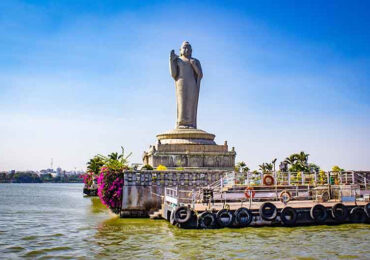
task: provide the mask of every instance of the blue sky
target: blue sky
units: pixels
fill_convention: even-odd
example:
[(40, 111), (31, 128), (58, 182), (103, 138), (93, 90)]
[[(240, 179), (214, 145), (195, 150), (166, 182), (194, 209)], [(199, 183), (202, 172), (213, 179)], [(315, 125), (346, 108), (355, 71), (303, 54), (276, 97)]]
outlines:
[(130, 162), (140, 162), (143, 151), (155, 142), (155, 134), (174, 128), (176, 112), (174, 83), (168, 72), (168, 56), (171, 49), (178, 50), (183, 40), (187, 40), (193, 45), (193, 55), (200, 60), (204, 71), (198, 111), (198, 127), (216, 135), (216, 141), (221, 144), (225, 140), (237, 150), (237, 161), (244, 160), (252, 169), (275, 158), (282, 160), (289, 154), (303, 150), (311, 155), (309, 159), (327, 170), (337, 164), (346, 169), (370, 170), (370, 34), (369, 1), (119, 1), (13, 1), (2, 0), (0, 7), (0, 170), (19, 169), (39, 169), (48, 167), (52, 157), (56, 167), (83, 169), (87, 160), (96, 153), (104, 154), (119, 150), (121, 144), (133, 153)]

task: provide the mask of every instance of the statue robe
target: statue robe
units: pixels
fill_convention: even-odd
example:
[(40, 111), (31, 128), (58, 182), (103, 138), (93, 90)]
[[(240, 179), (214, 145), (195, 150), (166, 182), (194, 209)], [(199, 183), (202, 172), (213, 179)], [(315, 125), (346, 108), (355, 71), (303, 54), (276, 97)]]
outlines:
[(175, 81), (176, 88), (177, 108), (177, 122), (176, 124), (177, 128), (197, 128), (197, 110), (199, 95), (200, 85), (200, 81), (202, 77), (202, 72), (199, 60), (194, 59), (196, 68), (186, 59), (179, 57), (174, 60), (170, 60), (170, 70), (171, 74)]

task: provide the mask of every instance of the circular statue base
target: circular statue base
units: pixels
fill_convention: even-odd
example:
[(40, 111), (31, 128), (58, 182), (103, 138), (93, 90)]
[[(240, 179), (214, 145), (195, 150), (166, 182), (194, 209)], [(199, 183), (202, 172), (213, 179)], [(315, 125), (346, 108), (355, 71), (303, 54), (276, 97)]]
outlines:
[(157, 138), (161, 144), (190, 144), (211, 145), (215, 145), (216, 143), (214, 141), (215, 135), (211, 134), (199, 129), (176, 129), (160, 134), (157, 135)]
[(223, 145), (217, 145), (214, 140), (216, 136), (199, 129), (175, 129), (170, 131), (157, 135), (157, 144), (150, 147), (148, 151), (144, 152), (143, 159), (144, 164), (149, 164), (155, 167), (163, 165), (170, 169), (179, 167), (191, 169), (217, 169), (228, 170), (233, 169), (235, 162), (235, 153), (234, 147), (230, 152), (226, 140)]

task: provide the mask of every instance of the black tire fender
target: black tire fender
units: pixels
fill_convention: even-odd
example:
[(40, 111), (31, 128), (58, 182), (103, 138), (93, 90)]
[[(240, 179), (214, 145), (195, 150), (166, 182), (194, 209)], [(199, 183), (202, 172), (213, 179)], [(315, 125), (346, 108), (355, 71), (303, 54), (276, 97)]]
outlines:
[(368, 203), (364, 206), (364, 210), (368, 218), (370, 219), (370, 202)]
[(349, 215), (349, 213), (347, 207), (341, 203), (336, 203), (332, 208), (332, 216), (337, 223), (341, 223), (345, 222)]
[(295, 224), (297, 220), (297, 213), (295, 209), (291, 207), (288, 206), (283, 208), (280, 214), (281, 222), (285, 225), (286, 225), (290, 226)]
[(239, 226), (244, 227), (249, 226), (253, 219), (253, 217), (252, 213), (249, 209), (242, 207), (237, 210), (236, 210), (234, 214), (235, 216), (235, 223)]
[(350, 212), (350, 218), (351, 222), (356, 223), (365, 223), (367, 219), (367, 216), (364, 209), (361, 207), (354, 207)]
[(191, 217), (191, 210), (186, 206), (181, 206), (177, 208), (176, 209), (174, 212), (174, 220), (178, 223), (185, 223), (189, 221)]
[(214, 228), (216, 223), (216, 219), (213, 213), (209, 212), (210, 211), (206, 211), (204, 212), (198, 216), (198, 227), (201, 228), (205, 229)]
[(259, 209), (259, 213), (263, 220), (271, 221), (275, 219), (277, 215), (277, 209), (275, 205), (273, 203), (269, 202), (266, 202), (262, 204)]
[(233, 215), (229, 210), (225, 209), (222, 209), (217, 212), (216, 217), (218, 224), (222, 227), (227, 227), (232, 225), (233, 221)]
[(319, 224), (323, 224), (326, 220), (328, 216), (328, 213), (326, 209), (323, 205), (319, 204), (317, 204), (313, 206), (310, 211), (310, 216), (315, 222)]

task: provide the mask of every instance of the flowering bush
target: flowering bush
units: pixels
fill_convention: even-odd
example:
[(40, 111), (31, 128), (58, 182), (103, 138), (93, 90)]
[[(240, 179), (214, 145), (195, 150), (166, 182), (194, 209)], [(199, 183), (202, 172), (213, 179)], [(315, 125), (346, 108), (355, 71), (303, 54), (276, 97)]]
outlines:
[(158, 171), (166, 171), (167, 169), (167, 167), (163, 165), (158, 165), (156, 169)]
[(95, 177), (93, 172), (89, 172), (85, 173), (82, 177), (83, 177), (83, 181), (86, 187), (90, 187), (93, 183), (94, 177)]
[[(97, 155), (88, 162), (88, 171), (96, 174), (97, 178), (97, 183), (98, 195), (102, 203), (108, 207), (117, 214), (119, 213), (121, 208), (122, 202), (123, 176), (123, 172), (128, 169), (128, 158), (131, 154), (131, 153), (127, 156), (125, 156), (124, 149), (125, 148), (121, 147), (122, 153), (112, 153), (107, 156)], [(90, 177), (86, 177), (87, 180)]]
[(117, 170), (111, 169), (106, 166), (102, 166), (100, 174), (97, 180), (98, 184), (98, 195), (102, 203), (108, 207), (114, 212), (117, 213), (121, 207), (122, 201), (122, 190), (124, 181), (123, 180), (123, 170)]

